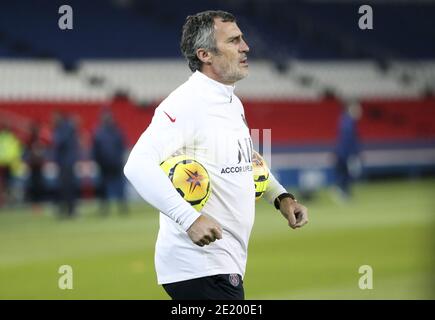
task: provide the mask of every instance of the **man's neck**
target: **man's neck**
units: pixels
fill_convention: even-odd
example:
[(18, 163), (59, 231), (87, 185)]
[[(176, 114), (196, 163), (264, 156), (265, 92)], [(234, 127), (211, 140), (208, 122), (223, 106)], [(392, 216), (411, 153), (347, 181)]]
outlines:
[(213, 69), (209, 68), (206, 67), (208, 66), (203, 66), (202, 70), (198, 70), (202, 73), (213, 80), (228, 86), (234, 86), (235, 82), (231, 82), (223, 80)]

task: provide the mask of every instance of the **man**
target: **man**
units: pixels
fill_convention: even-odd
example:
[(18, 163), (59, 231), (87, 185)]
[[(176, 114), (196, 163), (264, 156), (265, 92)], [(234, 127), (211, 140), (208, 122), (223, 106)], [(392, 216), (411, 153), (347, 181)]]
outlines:
[(361, 164), (359, 156), (359, 139), (357, 131), (357, 122), (361, 116), (361, 108), (358, 102), (352, 100), (348, 101), (344, 100), (342, 107), (342, 113), (340, 116), (338, 124), (338, 136), (335, 154), (335, 161), (336, 182), (339, 199), (345, 201), (350, 199), (351, 195), (351, 187), (352, 179), (358, 176), (361, 170)]
[(22, 146), (20, 141), (11, 129), (8, 124), (0, 123), (0, 207), (13, 201), (13, 185), (14, 179), (18, 172), (21, 161), (22, 151)]
[(54, 122), (53, 139), (53, 157), (59, 169), (58, 182), (58, 193), (59, 211), (60, 217), (64, 217), (71, 218), (75, 216), (76, 212), (76, 202), (77, 198), (76, 191), (77, 186), (76, 177), (74, 172), (74, 168), (79, 156), (79, 143), (77, 135), (77, 130), (75, 124), (72, 119), (70, 119), (60, 113), (55, 113), (53, 117)]
[(127, 207), (125, 202), (124, 189), (124, 178), (122, 173), (123, 169), (125, 148), (124, 136), (122, 132), (115, 122), (109, 111), (104, 111), (101, 115), (101, 122), (96, 131), (94, 136), (92, 150), (92, 155), (99, 167), (101, 181), (100, 185), (101, 199), (101, 214), (106, 215), (109, 213), (110, 205), (109, 201), (113, 198), (117, 200), (120, 213), (127, 213)]
[[(187, 81), (168, 96), (156, 110), (151, 123), (132, 150), (124, 171), (127, 177), (145, 200), (160, 211), (160, 227), (156, 247), (155, 261), (158, 281), (173, 299), (244, 299), (243, 280), (246, 265), (248, 241), (254, 220), (255, 206), (255, 191), (252, 171), (252, 143), (248, 127), (244, 121), (244, 111), (241, 102), (234, 94), (234, 84), (248, 75), (247, 53), (249, 49), (232, 14), (221, 11), (206, 11), (187, 17), (182, 34), (181, 49), (193, 74)], [(185, 154), (195, 157), (208, 171), (212, 187), (212, 194), (200, 213), (195, 211), (177, 192), (158, 165), (180, 149)], [(271, 176), (270, 186), (264, 196), (279, 209), (293, 229), (301, 227), (307, 222), (307, 209), (301, 205)], [(227, 167), (249, 166), (251, 170), (225, 170)]]
[(39, 124), (33, 123), (30, 129), (30, 135), (24, 155), (24, 158), (27, 163), (29, 170), (29, 177), (26, 191), (27, 195), (27, 199), (31, 202), (34, 210), (38, 211), (40, 210), (40, 206), (45, 194), (45, 189), (43, 173), (43, 168), (46, 157), (46, 147), (41, 137), (40, 131), (41, 131)]

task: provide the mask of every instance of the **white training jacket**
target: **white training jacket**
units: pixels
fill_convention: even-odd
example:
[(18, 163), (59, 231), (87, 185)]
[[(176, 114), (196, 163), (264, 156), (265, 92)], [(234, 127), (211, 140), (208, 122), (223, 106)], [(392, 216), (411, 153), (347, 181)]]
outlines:
[[(238, 97), (234, 95), (234, 86), (228, 86), (213, 80), (197, 70), (188, 80), (169, 95), (156, 109), (151, 123), (141, 136), (132, 150), (124, 169), (125, 175), (145, 201), (160, 211), (160, 225), (155, 252), (155, 265), (159, 284), (170, 283), (212, 275), (237, 273), (244, 277), (246, 267), (248, 243), (254, 220), (255, 206), (255, 190), (251, 162), (253, 149), (249, 130), (245, 121), (243, 105)], [(207, 169), (210, 177), (212, 192), (209, 199), (200, 213), (193, 209), (177, 192), (159, 165), (175, 153), (182, 153), (193, 157)], [(194, 244), (185, 232), (201, 214), (209, 215), (219, 222), (223, 230), (223, 238), (203, 247)], [(278, 195), (286, 191), (271, 174), (269, 188), (264, 196), (271, 204)]]

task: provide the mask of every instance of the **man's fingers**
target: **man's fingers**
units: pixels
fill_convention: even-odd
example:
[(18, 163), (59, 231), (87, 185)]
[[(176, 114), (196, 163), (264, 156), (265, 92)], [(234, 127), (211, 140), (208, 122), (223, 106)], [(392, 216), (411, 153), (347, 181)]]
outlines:
[(297, 224), (291, 224), (289, 221), (289, 225), (292, 229), (296, 229), (298, 227)]
[(216, 227), (211, 230), (213, 235), (215, 236), (215, 240), (218, 239), (222, 239), (222, 229), (220, 227)]
[(296, 225), (297, 228), (298, 226), (298, 228), (303, 226), (308, 223), (308, 220), (303, 220), (305, 221), (298, 222)]
[(204, 241), (209, 242), (206, 244), (208, 244), (215, 241), (216, 239), (214, 235), (205, 235), (203, 239)]
[(294, 229), (295, 228), (297, 223), (296, 218), (293, 212), (292, 212), (288, 214), (288, 218), (289, 226)]
[(210, 243), (209, 241), (205, 239), (202, 239), (194, 243), (196, 244), (201, 247), (202, 247), (209, 244)]
[(303, 218), (300, 223), (302, 225), (300, 226), (307, 224), (309, 222), (308, 217), (305, 213), (303, 217)]
[(212, 218), (204, 215), (202, 215), (197, 219), (191, 227), (187, 231), (188, 235), (193, 242), (197, 245), (202, 247), (211, 243), (219, 239), (222, 239), (222, 229), (218, 222)]
[(297, 218), (296, 220), (297, 220), (296, 226), (299, 227), (301, 227), (308, 223), (308, 215), (305, 209), (300, 211), (295, 213), (295, 214)]
[(308, 223), (308, 218), (306, 213), (298, 212), (300, 213), (295, 213), (296, 217), (295, 218), (293, 214), (294, 219), (294, 223), (291, 223), (289, 220), (289, 226), (294, 229), (299, 228), (303, 226)]
[(289, 223), (287, 224), (293, 229), (297, 228), (297, 223), (295, 219), (294, 218), (292, 223), (292, 221), (290, 221), (292, 219), (289, 219)]
[(212, 228), (211, 233), (212, 234), (208, 234), (204, 235), (201, 239), (194, 243), (202, 247), (203, 246), (208, 245), (213, 242), (217, 240), (222, 238), (221, 234), (219, 230), (214, 231)]

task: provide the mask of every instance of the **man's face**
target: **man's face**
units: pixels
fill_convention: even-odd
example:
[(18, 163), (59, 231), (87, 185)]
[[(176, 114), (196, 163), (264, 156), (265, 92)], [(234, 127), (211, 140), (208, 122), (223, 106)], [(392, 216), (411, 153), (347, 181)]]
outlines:
[(247, 44), (243, 39), (243, 35), (235, 22), (224, 22), (220, 19), (215, 19), (215, 37), (218, 53), (211, 53), (213, 58), (211, 65), (215, 74), (216, 74), (222, 83), (228, 84), (232, 84), (242, 79), (248, 75), (248, 71), (247, 52), (249, 52), (249, 48)]

